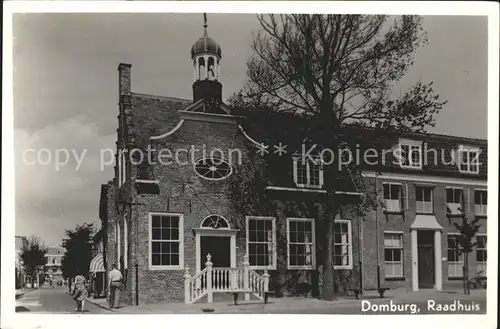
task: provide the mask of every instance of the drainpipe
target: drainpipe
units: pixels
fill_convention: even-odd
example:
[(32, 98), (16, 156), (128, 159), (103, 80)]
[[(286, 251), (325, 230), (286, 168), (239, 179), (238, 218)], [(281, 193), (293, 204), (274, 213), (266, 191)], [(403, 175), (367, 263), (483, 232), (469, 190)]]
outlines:
[(136, 257), (135, 264), (135, 296), (136, 306), (140, 305), (139, 304), (139, 286), (138, 282), (139, 280), (138, 270), (139, 266), (138, 263), (138, 239), (139, 223), (138, 225), (139, 219), (139, 193), (137, 193), (136, 212), (136, 221), (135, 225), (136, 229), (136, 234), (135, 238), (136, 242), (135, 257)]
[(380, 289), (380, 269), (379, 248), (379, 228), (378, 211), (379, 207), (378, 206), (379, 197), (378, 192), (378, 174), (377, 172), (375, 176), (376, 182), (375, 180), (376, 196), (375, 214), (376, 224), (376, 249), (377, 269), (377, 289)]
[(359, 287), (362, 291), (363, 287), (363, 240), (362, 236), (363, 232), (362, 227), (362, 219), (360, 219), (358, 224), (359, 250), (360, 250), (359, 255), (359, 283), (360, 287)]

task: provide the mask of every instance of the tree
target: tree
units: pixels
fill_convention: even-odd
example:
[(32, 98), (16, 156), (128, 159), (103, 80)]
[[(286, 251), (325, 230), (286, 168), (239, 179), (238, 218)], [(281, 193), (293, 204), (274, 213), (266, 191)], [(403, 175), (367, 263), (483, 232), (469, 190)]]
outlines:
[(476, 247), (477, 243), (472, 241), (476, 235), (480, 228), (480, 223), (479, 225), (480, 218), (478, 217), (471, 221), (470, 222), (462, 210), (462, 219), (461, 223), (453, 223), (454, 225), (460, 233), (457, 240), (461, 253), (463, 253), (464, 257), (463, 277), (464, 285), (464, 294), (470, 294), (470, 289), (468, 273), (469, 273), (469, 255), (473, 250)]
[[(424, 132), (427, 127), (435, 125), (434, 117), (446, 102), (441, 101), (432, 88), (432, 82), (426, 84), (419, 82), (398, 99), (392, 99), (392, 86), (402, 78), (413, 63), (414, 52), (427, 41), (420, 17), (406, 16), (395, 18), (390, 22), (387, 16), (348, 15), (258, 15), (261, 30), (255, 35), (252, 45), (254, 54), (247, 63), (248, 84), (229, 100), (234, 108), (263, 108), (278, 112), (292, 112), (312, 119), (307, 136), (312, 142), (335, 150), (352, 147), (349, 134), (345, 132), (345, 128), (355, 126), (402, 132)], [(320, 238), (324, 245), (322, 249), (323, 271), (323, 281), (322, 298), (328, 300), (334, 299), (333, 244), (334, 230), (333, 221), (342, 204), (335, 192), (337, 179), (347, 176), (354, 180), (359, 178), (359, 167), (341, 171), (332, 166), (324, 166), (325, 186), (327, 193), (326, 209), (321, 218), (324, 236)]]
[(47, 254), (47, 249), (43, 243), (38, 237), (33, 236), (28, 239), (27, 243), (22, 246), (21, 250), (20, 255), (26, 275), (31, 278), (32, 283), (36, 282), (36, 277), (41, 274), (47, 261), (46, 252)]
[(79, 274), (86, 276), (89, 270), (89, 266), (92, 259), (92, 254), (94, 226), (86, 223), (82, 225), (77, 225), (74, 230), (66, 230), (66, 237), (63, 241), (62, 245), (66, 250), (62, 260), (62, 270), (64, 278), (72, 278)]

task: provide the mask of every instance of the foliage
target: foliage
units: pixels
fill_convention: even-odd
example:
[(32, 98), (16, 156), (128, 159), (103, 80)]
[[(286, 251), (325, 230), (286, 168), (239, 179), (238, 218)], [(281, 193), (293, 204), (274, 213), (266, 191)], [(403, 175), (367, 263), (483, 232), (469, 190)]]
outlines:
[(470, 287), (468, 274), (469, 272), (469, 255), (473, 250), (478, 242), (473, 241), (480, 228), (479, 222), (481, 218), (477, 217), (471, 221), (468, 220), (464, 212), (462, 212), (462, 221), (459, 223), (453, 223), (456, 228), (460, 234), (457, 239), (457, 243), (459, 244), (461, 252), (463, 252), (464, 256), (464, 274), (463, 278), (464, 282), (464, 294), (470, 294)]
[(62, 260), (62, 268), (63, 276), (67, 278), (73, 278), (79, 274), (85, 276), (87, 276), (89, 270), (89, 266), (92, 259), (93, 240), (94, 228), (93, 224), (88, 224), (86, 223), (82, 225), (77, 225), (74, 230), (66, 230), (66, 237), (63, 241), (62, 245), (66, 250)]
[[(230, 102), (236, 114), (243, 114), (247, 117), (245, 130), (259, 127), (267, 132), (257, 135), (276, 140), (279, 135), (284, 136), (290, 149), (295, 148), (307, 137), (311, 143), (337, 150), (343, 147), (352, 148), (358, 134), (353, 134), (346, 127), (402, 132), (423, 132), (435, 123), (435, 116), (446, 102), (439, 100), (439, 95), (432, 89), (432, 83), (418, 82), (399, 98), (394, 100), (392, 87), (402, 78), (413, 63), (415, 50), (427, 42), (420, 16), (403, 16), (389, 21), (387, 16), (351, 15), (257, 15), (262, 29), (255, 37), (252, 44), (254, 55), (247, 63), (248, 84), (231, 98)], [(343, 170), (337, 170), (332, 166), (324, 166), (326, 198), (319, 201), (326, 207), (317, 226), (322, 228), (318, 241), (322, 244), (323, 253), (318, 255), (324, 262), (322, 298), (329, 300), (334, 299), (333, 248), (333, 219), (343, 206), (335, 192), (340, 180), (352, 183), (360, 189), (360, 170), (355, 163)], [(294, 114), (303, 124), (297, 124), (289, 114)], [(240, 189), (253, 186), (248, 180)], [(364, 205), (373, 204), (373, 200), (363, 200)], [(268, 157), (266, 161), (274, 161)]]
[(48, 250), (43, 243), (38, 237), (33, 236), (27, 239), (27, 243), (22, 246), (20, 254), (20, 257), (22, 261), (25, 272), (28, 277), (31, 277), (33, 282), (36, 280), (36, 275), (43, 269), (47, 262), (46, 254)]

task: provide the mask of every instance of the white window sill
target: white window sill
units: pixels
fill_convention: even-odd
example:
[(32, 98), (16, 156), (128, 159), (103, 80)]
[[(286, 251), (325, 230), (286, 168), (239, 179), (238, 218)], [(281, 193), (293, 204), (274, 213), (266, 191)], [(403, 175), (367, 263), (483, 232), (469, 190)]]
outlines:
[(313, 266), (290, 266), (290, 265), (286, 268), (289, 270), (315, 270), (315, 267)]
[(476, 172), (472, 171), (467, 171), (459, 170), (459, 172), (463, 174), (478, 175), (479, 173), (479, 171)]
[(276, 266), (249, 266), (250, 269), (255, 270), (276, 270)]
[(296, 187), (301, 188), (307, 188), (316, 189), (320, 189), (324, 186), (322, 184), (320, 185), (316, 185), (300, 184), (296, 184), (295, 183)]
[(180, 266), (149, 266), (149, 270), (154, 271), (178, 271), (185, 270), (185, 268)]
[(422, 166), (421, 165), (419, 166), (403, 165), (400, 164), (400, 167), (403, 169), (411, 169), (422, 170)]

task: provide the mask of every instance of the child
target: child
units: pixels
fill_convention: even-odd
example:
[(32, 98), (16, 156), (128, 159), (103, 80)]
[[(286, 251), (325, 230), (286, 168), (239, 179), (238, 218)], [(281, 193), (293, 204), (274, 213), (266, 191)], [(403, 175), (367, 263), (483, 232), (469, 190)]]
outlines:
[(73, 292), (74, 296), (73, 298), (76, 302), (77, 307), (75, 311), (80, 312), (84, 312), (84, 302), (86, 299), (88, 295), (84, 277), (80, 275), (77, 275), (74, 280), (74, 288)]

